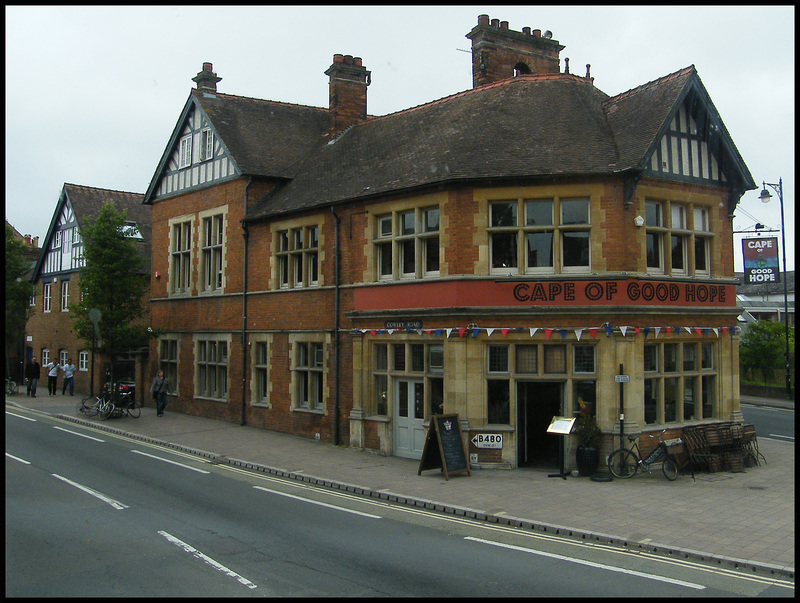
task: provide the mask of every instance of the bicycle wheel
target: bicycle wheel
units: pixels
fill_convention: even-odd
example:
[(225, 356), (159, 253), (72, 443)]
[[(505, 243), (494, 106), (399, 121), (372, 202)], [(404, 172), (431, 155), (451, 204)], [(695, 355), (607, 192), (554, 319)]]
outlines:
[(92, 396), (89, 396), (82, 399), (76, 406), (76, 412), (84, 415), (90, 417), (95, 416), (98, 412), (98, 399)]
[(99, 416), (100, 420), (104, 420), (108, 418), (113, 412), (115, 408), (113, 403), (110, 401), (106, 401), (108, 402), (104, 402), (100, 405), (99, 412)]
[(7, 395), (12, 395), (18, 393), (18, 385), (15, 381), (11, 380), (9, 380), (8, 382), (7, 380), (6, 391)]
[(619, 478), (631, 478), (638, 470), (638, 460), (636, 456), (631, 450), (625, 449), (619, 449), (611, 453), (608, 459), (607, 464), (613, 476)]
[(141, 409), (134, 401), (128, 406), (127, 411), (128, 415), (134, 418), (139, 418), (141, 414)]
[(662, 466), (662, 470), (665, 477), (670, 481), (674, 481), (678, 476), (678, 467), (676, 462), (671, 457), (667, 456), (664, 460)]

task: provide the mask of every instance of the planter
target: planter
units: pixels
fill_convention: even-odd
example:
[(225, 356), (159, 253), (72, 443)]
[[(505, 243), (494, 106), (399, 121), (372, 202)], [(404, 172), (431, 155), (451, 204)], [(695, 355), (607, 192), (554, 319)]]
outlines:
[(585, 477), (593, 475), (596, 471), (600, 460), (600, 452), (598, 448), (594, 447), (590, 447), (578, 446), (576, 453), (576, 462), (580, 475)]

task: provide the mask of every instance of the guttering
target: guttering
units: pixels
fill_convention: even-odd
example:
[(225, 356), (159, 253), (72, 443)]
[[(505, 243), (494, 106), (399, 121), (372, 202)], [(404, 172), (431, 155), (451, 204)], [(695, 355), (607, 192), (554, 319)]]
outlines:
[(339, 416), (340, 412), (339, 379), (340, 375), (339, 360), (339, 315), (340, 293), (340, 257), (339, 234), (341, 219), (336, 213), (334, 207), (331, 205), (331, 212), (335, 221), (335, 228), (334, 243), (335, 247), (334, 258), (335, 273), (334, 284), (334, 293), (335, 297), (334, 302), (334, 417), (333, 444), (338, 447), (339, 441)]
[(240, 223), (243, 233), (243, 273), (242, 296), (242, 320), (241, 343), (242, 352), (241, 367), (241, 426), (246, 425), (246, 377), (247, 357), (247, 284), (248, 262), (248, 245), (249, 233), (246, 220), (247, 215), (249, 188), (252, 183), (252, 176), (250, 176), (244, 190), (244, 203), (243, 218)]

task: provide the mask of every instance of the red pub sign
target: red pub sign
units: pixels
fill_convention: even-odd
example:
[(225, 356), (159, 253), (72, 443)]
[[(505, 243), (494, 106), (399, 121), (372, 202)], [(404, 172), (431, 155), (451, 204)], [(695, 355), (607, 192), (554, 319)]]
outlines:
[(735, 285), (634, 279), (597, 279), (590, 280), (510, 281), (457, 281), (405, 283), (359, 288), (354, 291), (354, 311), (393, 309), (464, 307), (500, 307), (629, 306), (735, 307)]

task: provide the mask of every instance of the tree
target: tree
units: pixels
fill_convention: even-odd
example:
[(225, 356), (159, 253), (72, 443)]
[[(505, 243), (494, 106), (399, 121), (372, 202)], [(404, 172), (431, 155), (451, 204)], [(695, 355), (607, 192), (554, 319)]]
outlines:
[[(149, 334), (145, 318), (147, 311), (145, 300), (148, 284), (145, 268), (146, 261), (136, 240), (130, 237), (133, 232), (130, 225), (126, 224), (126, 211), (118, 212), (111, 203), (105, 203), (95, 219), (87, 219), (81, 231), (83, 241), (85, 265), (80, 271), (80, 302), (69, 305), (74, 332), (93, 350), (108, 357), (112, 367), (112, 380), (114, 358), (121, 353), (148, 345)], [(97, 325), (98, 333), (91, 319), (93, 309), (99, 310), (101, 317)]]
[[(771, 378), (774, 369), (786, 367), (789, 361), (784, 358), (786, 347), (786, 329), (784, 324), (780, 322), (764, 321), (759, 321), (748, 326), (740, 341), (740, 363), (744, 367), (761, 371), (765, 386), (768, 381), (768, 374)], [(794, 328), (789, 329), (789, 349), (794, 350)]]
[[(34, 291), (33, 284), (23, 277), (30, 268), (30, 263), (25, 256), (25, 248), (22, 242), (14, 237), (14, 230), (6, 221), (5, 232), (5, 273), (6, 277), (5, 292), (6, 297), (5, 306), (5, 345), (6, 359), (17, 357), (17, 348), (24, 335), (26, 323), (33, 310), (29, 303)], [(17, 377), (8, 365), (6, 369), (8, 375)]]

